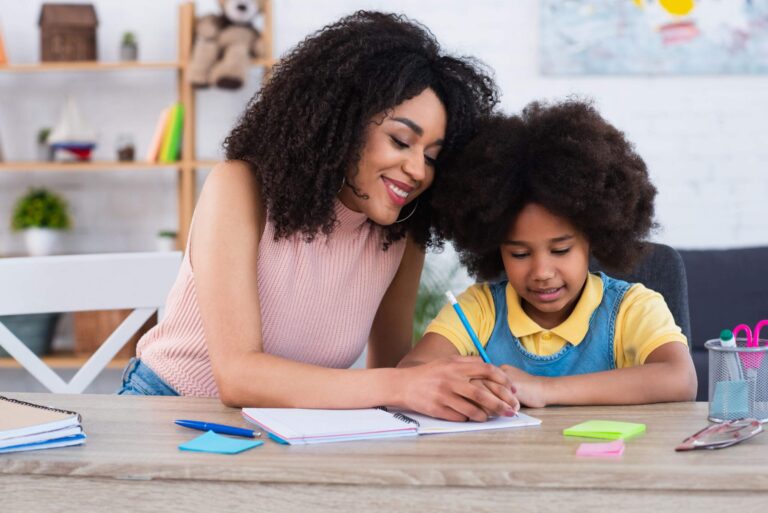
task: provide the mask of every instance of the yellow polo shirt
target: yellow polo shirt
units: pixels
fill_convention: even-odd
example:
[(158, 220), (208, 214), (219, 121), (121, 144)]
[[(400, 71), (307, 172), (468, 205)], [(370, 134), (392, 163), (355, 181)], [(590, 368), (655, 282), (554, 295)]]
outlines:
[[(678, 342), (687, 345), (687, 340), (677, 325), (663, 297), (658, 293), (639, 284), (634, 284), (625, 293), (618, 311), (613, 342), (617, 368), (629, 367), (643, 364), (649, 354), (662, 345), (669, 342)], [(570, 316), (561, 324), (550, 330), (542, 328), (523, 311), (519, 297), (510, 284), (505, 288), (508, 308), (507, 321), (513, 335), (519, 339), (525, 349), (532, 354), (544, 356), (559, 352), (567, 342), (577, 345), (584, 339), (587, 332), (591, 315), (601, 302), (603, 295), (603, 283), (598, 275), (590, 274), (580, 298)], [(491, 336), (495, 323), (495, 308), (489, 285), (484, 283), (471, 286), (457, 298), (459, 303), (480, 341), (485, 345)], [(445, 336), (457, 349), (461, 355), (478, 355), (477, 351), (451, 305), (446, 305), (425, 330)]]

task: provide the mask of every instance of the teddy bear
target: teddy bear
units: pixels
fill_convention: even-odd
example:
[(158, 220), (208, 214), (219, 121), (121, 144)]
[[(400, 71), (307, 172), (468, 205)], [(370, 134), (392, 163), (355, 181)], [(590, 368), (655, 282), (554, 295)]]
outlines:
[(194, 88), (203, 88), (213, 85), (225, 89), (237, 89), (242, 86), (246, 78), (251, 59), (265, 56), (264, 42), (259, 31), (253, 25), (264, 9), (264, 0), (218, 0), (223, 13), (219, 15), (210, 14), (197, 19), (195, 37), (188, 73), (188, 79)]

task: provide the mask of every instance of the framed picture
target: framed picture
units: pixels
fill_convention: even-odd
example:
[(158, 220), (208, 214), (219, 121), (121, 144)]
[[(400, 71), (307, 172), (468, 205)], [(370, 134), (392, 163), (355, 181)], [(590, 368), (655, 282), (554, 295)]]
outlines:
[(540, 67), (542, 75), (685, 74), (768, 74), (768, 0), (541, 0), (540, 27)]

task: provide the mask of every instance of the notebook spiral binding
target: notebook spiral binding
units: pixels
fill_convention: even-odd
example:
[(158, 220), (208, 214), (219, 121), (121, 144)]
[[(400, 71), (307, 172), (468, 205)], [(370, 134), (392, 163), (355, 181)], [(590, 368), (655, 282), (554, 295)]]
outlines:
[(393, 414), (394, 418), (395, 418), (404, 422), (413, 424), (419, 427), (420, 423), (416, 420), (402, 413), (398, 412), (398, 413)]
[(8, 401), (8, 402), (25, 406), (28, 406), (55, 412), (72, 415), (76, 415), (80, 420), (80, 415), (76, 412), (68, 410), (60, 409), (52, 407), (28, 402), (17, 399), (10, 398), (6, 396), (0, 396), (0, 400)]
[[(400, 412), (397, 412), (391, 415), (397, 419), (406, 423), (413, 424), (420, 428), (420, 422)], [(388, 408), (385, 406), (377, 406), (373, 409), (383, 410), (381, 411), (389, 412)]]

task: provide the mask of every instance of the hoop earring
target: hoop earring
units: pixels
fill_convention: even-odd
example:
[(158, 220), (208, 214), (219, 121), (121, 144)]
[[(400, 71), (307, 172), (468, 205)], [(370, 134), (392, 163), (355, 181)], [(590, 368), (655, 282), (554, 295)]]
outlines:
[(404, 218), (396, 220), (395, 223), (396, 224), (406, 221), (408, 219), (413, 216), (413, 215), (417, 209), (419, 204), (419, 200), (418, 198), (411, 212)]
[(342, 176), (341, 186), (339, 188), (337, 192), (337, 194), (340, 194), (346, 184), (345, 176)]

